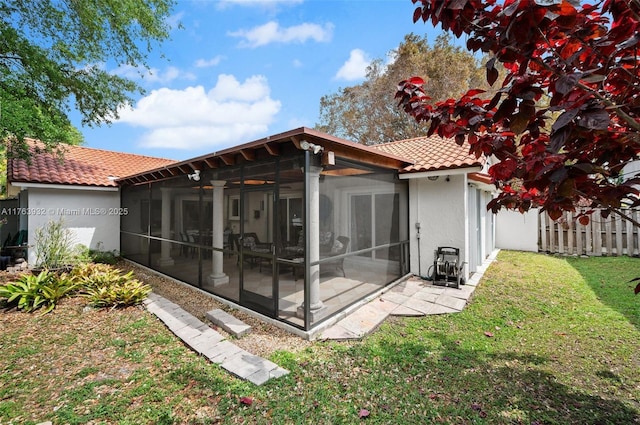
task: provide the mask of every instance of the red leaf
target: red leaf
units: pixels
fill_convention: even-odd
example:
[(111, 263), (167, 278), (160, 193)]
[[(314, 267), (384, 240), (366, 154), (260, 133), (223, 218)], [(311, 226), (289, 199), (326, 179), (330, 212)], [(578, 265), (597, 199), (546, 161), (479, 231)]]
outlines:
[(244, 396), (240, 398), (240, 403), (247, 406), (251, 406), (253, 403), (253, 398)]
[(414, 11), (413, 18), (413, 23), (415, 23), (421, 18), (422, 14), (422, 9), (421, 7), (417, 7)]
[[(638, 295), (640, 292), (640, 283), (635, 287), (634, 291), (635, 295)], [(629, 281), (630, 283), (636, 281), (640, 281), (640, 276)]]
[(407, 82), (413, 85), (420, 86), (424, 85), (425, 83), (424, 79), (420, 77), (416, 76), (414, 76), (407, 80)]
[(569, 92), (577, 83), (580, 79), (583, 73), (573, 73), (564, 76), (559, 79), (555, 84), (556, 92), (557, 92), (563, 95)]
[(584, 215), (580, 217), (578, 221), (579, 221), (579, 223), (585, 226), (589, 224), (590, 220), (589, 216)]
[(494, 57), (488, 61), (486, 65), (486, 74), (487, 82), (492, 86), (498, 78), (499, 74), (498, 70), (495, 68), (495, 64), (496, 58)]
[(361, 409), (358, 415), (360, 419), (366, 418), (370, 416), (370, 412), (366, 409)]
[(484, 333), (485, 336), (490, 337), (494, 337), (494, 334), (492, 332), (486, 331)]

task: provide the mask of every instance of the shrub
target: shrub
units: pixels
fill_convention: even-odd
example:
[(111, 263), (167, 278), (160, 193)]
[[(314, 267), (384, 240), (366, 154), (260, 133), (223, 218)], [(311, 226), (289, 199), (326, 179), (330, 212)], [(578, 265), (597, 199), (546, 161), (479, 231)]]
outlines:
[(87, 263), (76, 266), (69, 275), (79, 283), (83, 289), (87, 288), (103, 286), (107, 286), (121, 279), (121, 271), (107, 264), (97, 263)]
[(80, 244), (76, 244), (72, 232), (68, 229), (64, 227), (64, 221), (62, 219), (55, 221), (50, 221), (44, 226), (38, 228), (35, 232), (36, 268), (41, 269), (57, 269), (69, 267), (89, 260), (88, 255), (88, 249)]
[(97, 286), (86, 289), (84, 294), (88, 299), (91, 305), (98, 307), (122, 307), (140, 304), (148, 295), (151, 291), (151, 287), (131, 277), (125, 278), (132, 273), (127, 273), (122, 280), (107, 286)]
[(100, 263), (113, 265), (116, 264), (119, 258), (119, 254), (117, 250), (107, 251), (103, 249), (103, 242), (98, 242), (96, 249), (89, 250), (89, 255), (92, 261), (96, 263)]
[(134, 305), (141, 303), (148, 295), (151, 290), (151, 287), (135, 279), (131, 271), (125, 274), (121, 270), (105, 264), (87, 264), (78, 266), (71, 272), (71, 276), (81, 285), (83, 296), (87, 297), (91, 305), (98, 307), (118, 307)]
[(73, 293), (78, 289), (78, 283), (76, 282), (66, 274), (58, 275), (57, 274), (44, 270), (37, 275), (31, 274), (24, 274), (17, 281), (0, 286), (0, 297), (6, 298), (8, 303), (17, 303), (17, 308), (29, 312), (42, 308), (44, 314), (54, 309), (60, 299)]

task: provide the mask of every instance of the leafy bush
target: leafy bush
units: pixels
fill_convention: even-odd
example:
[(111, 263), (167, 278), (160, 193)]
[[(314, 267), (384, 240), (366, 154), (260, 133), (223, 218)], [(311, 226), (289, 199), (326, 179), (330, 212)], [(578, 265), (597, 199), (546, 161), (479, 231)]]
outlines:
[(44, 270), (37, 275), (31, 274), (24, 274), (17, 281), (0, 286), (0, 297), (6, 298), (8, 303), (17, 303), (17, 308), (29, 312), (34, 311), (40, 308), (44, 309), (43, 314), (53, 310), (60, 299), (73, 293), (78, 289), (78, 283), (66, 274), (58, 275), (57, 274)]
[(64, 221), (61, 219), (56, 221), (50, 221), (44, 226), (37, 228), (35, 232), (36, 268), (43, 269), (57, 269), (71, 266), (85, 262), (89, 260), (87, 248), (80, 244), (76, 244), (72, 232), (64, 226)]
[(98, 263), (113, 265), (117, 263), (119, 255), (116, 251), (107, 251), (91, 250), (89, 254), (93, 262)]
[(89, 250), (89, 255), (92, 261), (96, 263), (100, 263), (113, 265), (116, 264), (119, 258), (119, 254), (117, 250), (107, 251), (103, 249), (103, 242), (98, 242), (96, 249)]
[(77, 266), (71, 271), (70, 276), (78, 282), (80, 283), (82, 288), (87, 288), (103, 286), (107, 286), (121, 279), (121, 271), (107, 264), (97, 263), (85, 263)]
[[(84, 291), (84, 294), (88, 299), (91, 305), (98, 307), (122, 307), (140, 304), (148, 295), (151, 290), (149, 286), (136, 279), (130, 277), (106, 286), (98, 286), (89, 288)], [(132, 273), (128, 273), (122, 277), (128, 276)]]
[(135, 305), (141, 303), (148, 295), (151, 290), (151, 287), (135, 279), (132, 271), (125, 274), (119, 269), (115, 268), (110, 265), (97, 263), (77, 266), (72, 272), (71, 277), (81, 284), (83, 296), (87, 297), (91, 305), (98, 307), (117, 307)]

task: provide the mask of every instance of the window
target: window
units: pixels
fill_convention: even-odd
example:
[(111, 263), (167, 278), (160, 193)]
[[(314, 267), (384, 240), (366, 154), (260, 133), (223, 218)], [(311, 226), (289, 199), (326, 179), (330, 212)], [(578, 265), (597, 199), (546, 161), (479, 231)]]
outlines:
[(229, 219), (234, 220), (239, 220), (240, 218), (240, 197), (238, 196), (233, 196), (229, 198)]

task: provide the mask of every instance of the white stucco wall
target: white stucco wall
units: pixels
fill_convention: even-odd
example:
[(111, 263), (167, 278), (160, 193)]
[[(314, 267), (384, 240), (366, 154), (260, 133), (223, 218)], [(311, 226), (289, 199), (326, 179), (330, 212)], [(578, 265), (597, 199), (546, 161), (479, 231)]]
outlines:
[[(438, 247), (445, 246), (459, 248), (462, 262), (466, 256), (465, 250), (468, 230), (465, 217), (467, 212), (466, 193), (466, 179), (464, 175), (452, 175), (447, 182), (446, 176), (441, 176), (435, 181), (431, 181), (426, 178), (409, 179), (410, 202), (409, 213), (411, 272), (417, 275), (426, 276), (434, 261), (434, 252)], [(420, 240), (417, 239), (416, 223), (420, 223)]]
[(62, 218), (66, 227), (72, 231), (75, 238), (75, 242), (95, 249), (101, 243), (100, 249), (107, 250), (120, 250), (120, 196), (118, 191), (99, 191), (72, 189), (55, 189), (31, 187), (27, 189), (29, 210), (28, 221), (29, 239), (29, 263), (34, 265), (37, 254), (33, 246), (35, 242), (35, 231), (50, 221)]
[(517, 211), (505, 210), (500, 210), (496, 216), (496, 248), (502, 249), (538, 252), (538, 233), (539, 213), (538, 209), (533, 209), (523, 214)]

